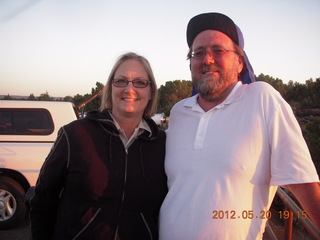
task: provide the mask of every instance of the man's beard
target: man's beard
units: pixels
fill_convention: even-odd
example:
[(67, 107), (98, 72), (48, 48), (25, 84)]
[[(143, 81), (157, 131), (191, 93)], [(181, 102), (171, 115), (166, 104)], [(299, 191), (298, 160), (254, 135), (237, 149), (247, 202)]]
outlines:
[(204, 66), (201, 70), (202, 72), (209, 71), (217, 71), (219, 74), (218, 78), (211, 75), (209, 76), (202, 76), (198, 78), (194, 76), (193, 77), (192, 81), (194, 86), (198, 92), (201, 97), (208, 101), (212, 102), (220, 100), (223, 96), (222, 92), (224, 89), (227, 76), (218, 67), (212, 66)]

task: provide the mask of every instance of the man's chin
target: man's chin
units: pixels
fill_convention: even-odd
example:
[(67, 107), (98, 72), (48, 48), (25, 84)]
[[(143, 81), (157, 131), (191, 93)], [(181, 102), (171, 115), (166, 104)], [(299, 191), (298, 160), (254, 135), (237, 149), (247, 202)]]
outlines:
[(199, 94), (201, 97), (202, 98), (207, 101), (210, 102), (215, 102), (221, 99), (221, 96), (216, 94), (208, 93), (204, 94), (200, 93)]

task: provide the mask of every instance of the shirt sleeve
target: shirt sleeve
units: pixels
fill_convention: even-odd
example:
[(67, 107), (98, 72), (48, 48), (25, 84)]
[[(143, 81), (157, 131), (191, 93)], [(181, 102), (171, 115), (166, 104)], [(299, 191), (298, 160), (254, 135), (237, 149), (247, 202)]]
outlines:
[(317, 173), (305, 140), (298, 122), (294, 115), (290, 105), (286, 103), (279, 95), (278, 102), (275, 107), (275, 111), (268, 121), (268, 130), (271, 155), (271, 180), (270, 185), (281, 186), (281, 185), (305, 183), (310, 182), (318, 182), (319, 178)]

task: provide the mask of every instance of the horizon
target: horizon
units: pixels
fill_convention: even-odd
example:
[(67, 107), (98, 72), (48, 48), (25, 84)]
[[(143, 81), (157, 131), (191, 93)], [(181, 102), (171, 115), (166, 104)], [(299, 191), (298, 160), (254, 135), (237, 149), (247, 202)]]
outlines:
[[(0, 100), (4, 100), (3, 97), (5, 97), (9, 95), (11, 98), (24, 99), (25, 99), (31, 96), (32, 95), (37, 98), (38, 97), (39, 97), (43, 94), (47, 94), (52, 98), (56, 100), (58, 99), (62, 99), (66, 97), (72, 97), (72, 98), (79, 94), (81, 96), (83, 96), (87, 94), (90, 96), (92, 94), (88, 92), (83, 94), (76, 93), (75, 95), (71, 96), (72, 95), (58, 96), (51, 96), (49, 92), (47, 91), (42, 93), (41, 93), (38, 95), (36, 95), (32, 93), (26, 95), (8, 94), (0, 94)], [(281, 80), (284, 85), (288, 84), (288, 83), (293, 80), (290, 80), (286, 83), (281, 79), (271, 76), (270, 75), (261, 73), (262, 74), (266, 77), (269, 77), (275, 80)], [(307, 81), (311, 80), (313, 81), (317, 81), (317, 79), (320, 79), (320, 77), (316, 77), (318, 78), (311, 78), (302, 83), (302, 82), (293, 81), (293, 84), (297, 83), (300, 84), (305, 85)], [(177, 81), (190, 81), (192, 80), (179, 79), (175, 79), (177, 80), (173, 80), (170, 82)], [(158, 87), (158, 90), (162, 85), (165, 86), (166, 82), (160, 86), (156, 86)], [(257, 77), (256, 75), (256, 80), (260, 75), (260, 73)], [(169, 82), (171, 81), (166, 81)], [(92, 90), (93, 86), (91, 89)]]

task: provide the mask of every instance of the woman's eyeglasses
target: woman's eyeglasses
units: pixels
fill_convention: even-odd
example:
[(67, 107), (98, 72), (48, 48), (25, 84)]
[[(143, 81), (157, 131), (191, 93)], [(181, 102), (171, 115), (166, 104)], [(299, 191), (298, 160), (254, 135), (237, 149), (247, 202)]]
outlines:
[(112, 82), (114, 86), (119, 87), (123, 87), (121, 88), (128, 86), (129, 82), (131, 82), (135, 88), (146, 88), (150, 83), (150, 81), (145, 79), (136, 79), (129, 81), (128, 79), (122, 78), (116, 78), (115, 80), (114, 78)]

